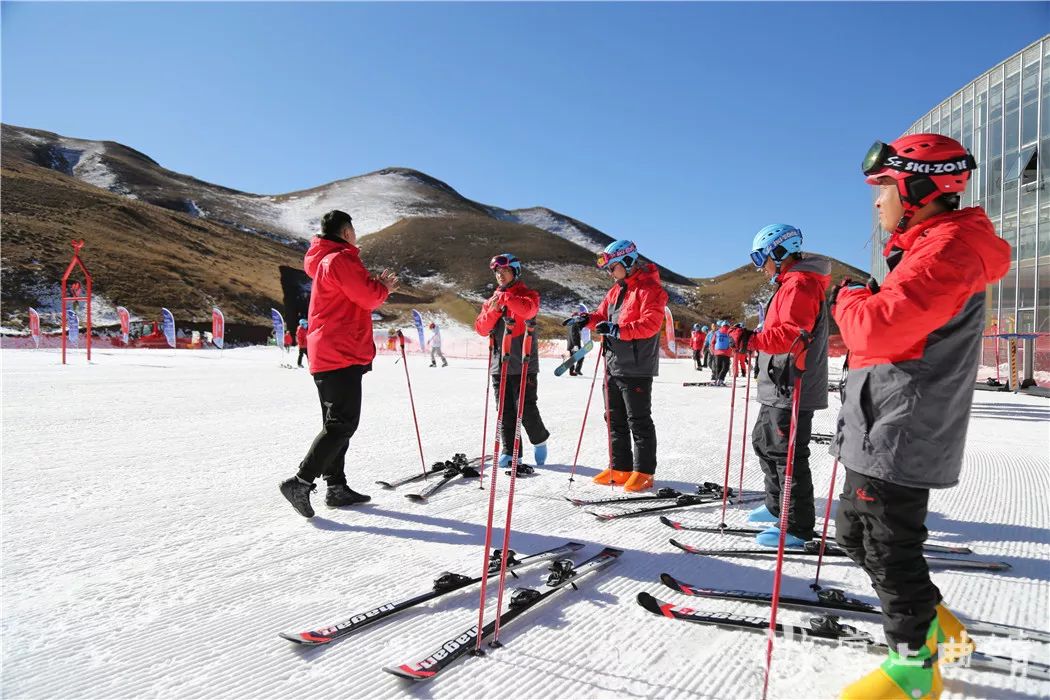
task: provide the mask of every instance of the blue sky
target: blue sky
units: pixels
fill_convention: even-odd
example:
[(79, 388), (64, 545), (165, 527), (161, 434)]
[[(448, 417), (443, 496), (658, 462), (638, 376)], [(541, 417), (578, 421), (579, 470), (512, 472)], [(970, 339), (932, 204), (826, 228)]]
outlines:
[(468, 198), (508, 208), (544, 205), (594, 225), (612, 236), (634, 238), (643, 252), (685, 275), (712, 276), (747, 262), (752, 234), (769, 222), (793, 223), (805, 231), (807, 247), (867, 268), (871, 198), (858, 164), (873, 139), (891, 140), (943, 98), (1050, 29), (1050, 3), (992, 3), (405, 4), (327, 3), (4, 3), (2, 7), (2, 121), (83, 138), (115, 140), (144, 152), (166, 167), (233, 188), (259, 193), (291, 192), (393, 165), (416, 168), (447, 182)]

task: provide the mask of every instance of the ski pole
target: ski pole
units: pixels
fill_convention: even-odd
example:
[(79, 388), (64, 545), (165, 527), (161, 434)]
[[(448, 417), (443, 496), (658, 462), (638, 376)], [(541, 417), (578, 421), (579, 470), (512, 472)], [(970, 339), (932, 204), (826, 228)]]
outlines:
[(405, 356), (405, 340), (402, 332), (398, 329), (397, 333), (400, 345), (400, 351), (401, 357), (405, 371), (406, 379), (415, 429), (424, 478), (424, 480), (428, 480), (426, 467), (417, 417), (409, 373)]
[[(805, 353), (811, 336), (804, 330), (793, 343), (788, 353), (789, 357), (793, 356), (796, 373), (793, 385), (788, 451), (782, 493), (780, 514), (778, 547), (771, 602), (771, 612), (767, 644), (765, 671), (762, 696), (763, 700), (767, 697), (768, 686), (772, 660), (774, 641), (777, 630), (776, 616), (778, 610), (786, 536), (789, 517), (793, 470), (801, 393), (802, 376), (805, 370)], [(793, 355), (793, 351), (800, 340), (803, 346), (798, 355)]]
[[(503, 419), (506, 380), (513, 339), (512, 332), (514, 324), (512, 319), (504, 315), (504, 332), (501, 344), (501, 369), (497, 400), (497, 409), (494, 446), (492, 454), (493, 464), (490, 480), (490, 491), (483, 557), (483, 565), (480, 592), (478, 627), (479, 633), (473, 654), (480, 655), (484, 653), (481, 647), (482, 641), (480, 632), (484, 627), (484, 618), (490, 562), (490, 556), (497, 478), (499, 470), (498, 458)], [(507, 554), (504, 550), (501, 556), (504, 560)]]
[(734, 356), (733, 361), (733, 371), (732, 375), (733, 385), (731, 391), (731, 401), (728, 432), (722, 500), (722, 506), (721, 519), (719, 527), (722, 528), (726, 527), (725, 516), (729, 488), (728, 483), (729, 476), (735, 407), (736, 381), (738, 374), (737, 364)]
[(820, 591), (819, 580), (822, 562), (826, 546), (826, 541), (832, 501), (834, 497), (837, 467), (839, 462), (838, 457), (833, 461), (833, 466), (825, 512), (818, 558), (814, 583), (809, 586), (814, 591)]
[[(605, 370), (603, 373), (603, 385), (605, 405), (605, 420), (607, 428), (608, 464), (609, 471), (613, 470), (613, 457), (611, 427), (611, 410), (609, 388), (609, 375), (607, 369), (607, 361), (605, 353), (605, 342), (603, 336), (602, 347), (602, 363)], [(615, 480), (610, 472), (610, 485), (611, 489), (615, 489)]]
[(747, 377), (745, 397), (745, 404), (741, 448), (741, 454), (739, 484), (737, 495), (738, 499), (743, 495), (743, 480), (747, 449), (748, 416), (749, 408), (749, 398), (751, 382), (751, 373), (750, 368), (751, 354), (747, 353), (749, 362), (745, 366)]
[(490, 331), (488, 349), (489, 347), (487, 368), (485, 375), (485, 402), (482, 439), (481, 458), (479, 474), (479, 490), (484, 488), (485, 451), (487, 439), (487, 420), (489, 409), (489, 397), (491, 377), (491, 368), (493, 351), (495, 347), (495, 341), (494, 334)]
[[(535, 321), (530, 319), (526, 321), (526, 328), (522, 349), (521, 373), (515, 427), (515, 436), (512, 454), (510, 481), (507, 498), (506, 515), (503, 537), (502, 552), (509, 552), (513, 504), (521, 440), (521, 426), (527, 388), (528, 370), (535, 326)], [(495, 647), (501, 646), (499, 640), (502, 606), (506, 583), (507, 557), (501, 557), (493, 637), (490, 646)]]
[(578, 463), (578, 459), (582, 444), (582, 441), (591, 403), (594, 388), (599, 367), (602, 363), (596, 360), (594, 372), (582, 422), (579, 438), (569, 479), (570, 484), (574, 481), (574, 476)]

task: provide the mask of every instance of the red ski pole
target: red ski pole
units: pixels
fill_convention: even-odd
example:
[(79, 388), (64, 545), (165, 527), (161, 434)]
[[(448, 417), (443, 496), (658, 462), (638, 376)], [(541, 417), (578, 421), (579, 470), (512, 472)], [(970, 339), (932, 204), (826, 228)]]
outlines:
[(789, 349), (789, 357), (797, 343), (802, 342), (803, 347), (799, 354), (794, 356), (796, 374), (793, 385), (788, 451), (782, 493), (777, 557), (772, 594), (770, 623), (767, 640), (766, 662), (762, 696), (763, 700), (767, 697), (768, 685), (777, 625), (776, 621), (782, 576), (782, 570), (791, 494), (793, 470), (801, 393), (802, 375), (805, 369), (805, 353), (810, 337), (804, 330)]
[(487, 439), (487, 418), (489, 410), (489, 399), (492, 357), (495, 346), (495, 340), (494, 335), (491, 331), (489, 334), (488, 355), (488, 361), (485, 376), (485, 401), (482, 442), (480, 467), (479, 474), (479, 489), (483, 489), (485, 461), (486, 456), (485, 451)]
[[(504, 555), (501, 559), (493, 637), (490, 647), (501, 647), (499, 640), (502, 606), (506, 582), (507, 560), (506, 553), (509, 552), (513, 504), (521, 439), (521, 425), (526, 393), (529, 364), (535, 326), (535, 321), (531, 319), (526, 321), (526, 330), (523, 342), (521, 370), (515, 428), (515, 437), (512, 452), (512, 459), (502, 547)], [(479, 626), (479, 638), (483, 628)]]
[(596, 360), (594, 372), (582, 422), (579, 438), (569, 479), (570, 484), (574, 481), (574, 476), (578, 463), (578, 459), (582, 444), (586, 424), (593, 395), (593, 392), (599, 367), (603, 363)]
[(830, 517), (831, 507), (834, 496), (837, 468), (839, 461), (837, 457), (833, 463), (830, 483), (824, 518), (824, 521), (814, 583), (810, 585), (811, 590), (818, 591), (822, 588), (819, 585), (819, 578), (826, 545), (827, 534)]
[[(607, 370), (607, 362), (605, 354), (604, 338), (602, 344), (602, 361), (603, 367), (606, 371), (603, 374), (603, 385), (605, 404), (605, 420), (607, 428), (608, 464), (608, 469), (613, 470), (613, 457), (611, 433), (611, 409), (609, 395), (609, 376)], [(610, 487), (615, 490), (615, 480), (610, 472)]]
[(734, 356), (733, 361), (733, 375), (732, 373), (733, 385), (731, 391), (731, 402), (728, 432), (723, 491), (721, 521), (720, 528), (726, 528), (725, 515), (729, 489), (728, 483), (730, 467), (733, 426), (735, 411), (735, 400), (737, 372), (737, 364)]
[[(501, 345), (501, 371), (498, 391), (494, 449), (492, 453), (493, 465), (491, 472), (487, 523), (485, 532), (484, 553), (479, 606), (478, 638), (474, 650), (474, 654), (482, 654), (480, 632), (484, 626), (484, 618), (487, 590), (487, 582), (490, 566), (490, 554), (497, 478), (499, 469), (498, 460), (502, 428), (506, 380), (513, 339), (512, 332), (514, 323), (512, 319), (504, 317), (505, 327)], [(506, 560), (507, 553), (505, 549), (501, 554), (501, 559)]]
[(415, 406), (409, 373), (405, 353), (405, 340), (402, 332), (398, 329), (397, 334), (399, 340), (401, 357), (405, 372), (413, 418), (423, 473), (425, 481), (428, 480), (427, 472)]
[(737, 498), (740, 499), (743, 493), (743, 480), (747, 451), (748, 416), (749, 408), (749, 399), (751, 380), (751, 372), (750, 368), (751, 358), (751, 354), (748, 352), (748, 363), (744, 365), (747, 376), (745, 399), (745, 404), (741, 448), (741, 453), (739, 483)]

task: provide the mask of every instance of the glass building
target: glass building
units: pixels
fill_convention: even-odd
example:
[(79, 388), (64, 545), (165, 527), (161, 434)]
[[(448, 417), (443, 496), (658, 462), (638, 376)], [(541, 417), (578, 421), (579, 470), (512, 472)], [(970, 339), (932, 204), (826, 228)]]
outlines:
[[(962, 199), (962, 206), (983, 206), (1001, 236), (1013, 245), (1014, 261), (1006, 277), (987, 291), (987, 328), (997, 325), (1001, 332), (1050, 333), (1050, 193), (1047, 186), (1050, 181), (1050, 33), (967, 84), (913, 123), (904, 134), (939, 133), (956, 139), (972, 152), (979, 164)], [(872, 246), (872, 272), (880, 280), (887, 273), (881, 244)], [(874, 241), (886, 240), (874, 217)], [(1037, 357), (1035, 370), (1047, 371), (1049, 367)]]

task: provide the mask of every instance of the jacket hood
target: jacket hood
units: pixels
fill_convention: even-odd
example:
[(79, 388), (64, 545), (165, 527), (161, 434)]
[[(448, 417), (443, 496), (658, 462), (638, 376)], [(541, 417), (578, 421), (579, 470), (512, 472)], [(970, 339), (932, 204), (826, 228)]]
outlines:
[(642, 283), (651, 283), (660, 284), (660, 278), (658, 269), (654, 263), (644, 263), (636, 269), (634, 273), (624, 279), (628, 287), (632, 287)]
[(336, 242), (320, 237), (314, 237), (311, 241), (310, 246), (304, 258), (304, 270), (311, 279), (315, 278), (317, 269), (323, 259), (329, 254), (343, 250), (350, 250), (356, 254), (358, 250), (356, 247), (344, 242)]
[(989, 284), (1000, 279), (1008, 272), (1012, 258), (1011, 245), (997, 234), (994, 225), (981, 207), (969, 207), (957, 211), (947, 212), (930, 218), (900, 234), (894, 245), (905, 250), (911, 248), (921, 235), (942, 236), (950, 236), (966, 247), (981, 260), (985, 275), (985, 284)]
[(793, 276), (798, 275), (816, 279), (821, 282), (822, 287), (825, 291), (830, 285), (831, 277), (831, 263), (827, 258), (818, 255), (806, 254), (803, 258), (794, 264), (788, 271), (781, 273), (778, 277), (778, 282), (782, 284)]

